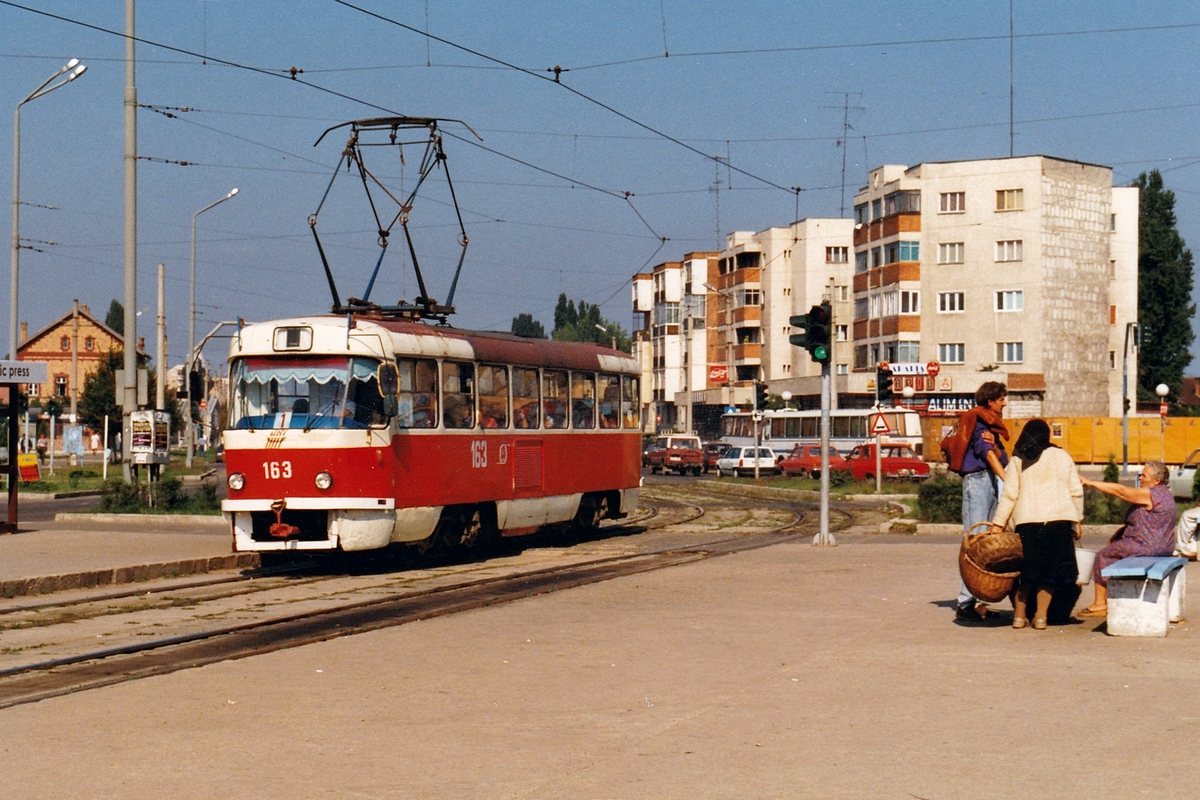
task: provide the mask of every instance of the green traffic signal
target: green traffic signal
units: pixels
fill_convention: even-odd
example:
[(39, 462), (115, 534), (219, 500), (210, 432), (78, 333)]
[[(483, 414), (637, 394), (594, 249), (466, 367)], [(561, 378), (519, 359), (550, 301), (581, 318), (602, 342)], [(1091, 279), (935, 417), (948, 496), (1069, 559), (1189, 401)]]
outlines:
[(831, 304), (827, 301), (820, 304), (812, 306), (808, 314), (791, 316), (788, 323), (794, 328), (803, 329), (804, 333), (791, 334), (788, 341), (793, 345), (806, 349), (815, 362), (824, 364), (829, 362), (831, 356), (830, 349), (830, 326), (832, 318)]

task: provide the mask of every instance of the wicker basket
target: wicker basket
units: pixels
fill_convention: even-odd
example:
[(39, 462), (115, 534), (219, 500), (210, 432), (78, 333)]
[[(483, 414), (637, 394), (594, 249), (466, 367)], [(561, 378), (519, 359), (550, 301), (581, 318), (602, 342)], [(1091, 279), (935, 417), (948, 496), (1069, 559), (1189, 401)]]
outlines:
[(972, 526), (964, 536), (960, 547), (959, 562), (960, 573), (967, 588), (975, 597), (984, 602), (998, 602), (1010, 594), (1019, 575), (1023, 559), (1023, 552), (1020, 537), (1012, 532), (991, 533), (986, 531), (974, 533), (975, 528), (991, 526), (986, 521)]

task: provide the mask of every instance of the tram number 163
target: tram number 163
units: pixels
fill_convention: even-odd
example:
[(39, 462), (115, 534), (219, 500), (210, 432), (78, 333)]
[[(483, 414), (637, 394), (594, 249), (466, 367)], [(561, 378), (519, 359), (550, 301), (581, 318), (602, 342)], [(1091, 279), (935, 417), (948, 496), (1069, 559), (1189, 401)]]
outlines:
[(263, 462), (264, 475), (267, 480), (290, 479), (293, 473), (291, 461), (273, 462)]
[(487, 444), (486, 440), (478, 440), (471, 443), (472, 468), (485, 468), (487, 465)]

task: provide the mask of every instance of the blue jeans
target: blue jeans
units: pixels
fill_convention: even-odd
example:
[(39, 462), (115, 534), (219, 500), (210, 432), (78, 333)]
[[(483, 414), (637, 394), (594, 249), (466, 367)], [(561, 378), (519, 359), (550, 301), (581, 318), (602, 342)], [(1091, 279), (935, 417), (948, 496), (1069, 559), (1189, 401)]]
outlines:
[[(976, 523), (991, 521), (995, 513), (1000, 494), (1003, 490), (1003, 482), (988, 468), (963, 476), (962, 514), (964, 534)], [(977, 602), (960, 578), (960, 590), (957, 601), (959, 607), (973, 604)]]

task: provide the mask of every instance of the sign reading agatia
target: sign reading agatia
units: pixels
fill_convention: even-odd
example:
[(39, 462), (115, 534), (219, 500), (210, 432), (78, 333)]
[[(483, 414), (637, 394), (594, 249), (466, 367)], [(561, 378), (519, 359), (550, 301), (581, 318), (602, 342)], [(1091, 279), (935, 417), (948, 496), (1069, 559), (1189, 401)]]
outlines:
[(46, 382), (48, 373), (47, 364), (37, 362), (15, 361), (0, 361), (0, 383), (19, 383), (40, 384)]

